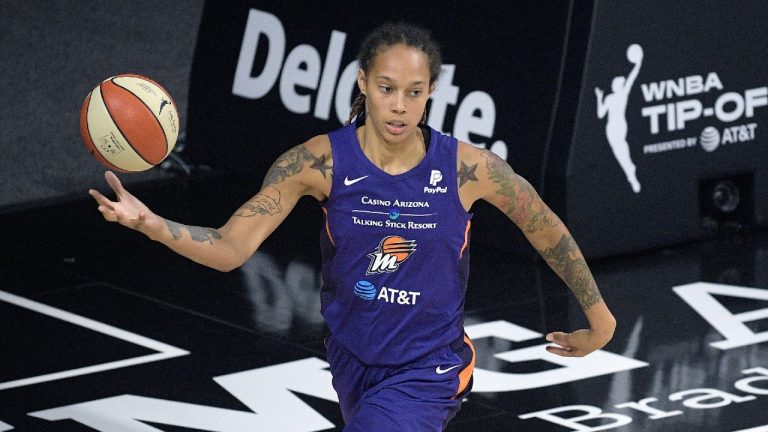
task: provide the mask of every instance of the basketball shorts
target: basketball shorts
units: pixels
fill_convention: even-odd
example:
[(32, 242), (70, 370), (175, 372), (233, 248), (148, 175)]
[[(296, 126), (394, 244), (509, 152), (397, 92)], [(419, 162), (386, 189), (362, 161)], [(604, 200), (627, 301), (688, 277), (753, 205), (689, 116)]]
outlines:
[(390, 432), (394, 431), (425, 432), (442, 431), (459, 410), (463, 399), (471, 391), (475, 357), (474, 347), (466, 336), (448, 346), (439, 349), (410, 363), (394, 367), (376, 367), (363, 364), (331, 335), (326, 338), (327, 355), (333, 377), (333, 385), (338, 395), (341, 410), (345, 423), (344, 432)]

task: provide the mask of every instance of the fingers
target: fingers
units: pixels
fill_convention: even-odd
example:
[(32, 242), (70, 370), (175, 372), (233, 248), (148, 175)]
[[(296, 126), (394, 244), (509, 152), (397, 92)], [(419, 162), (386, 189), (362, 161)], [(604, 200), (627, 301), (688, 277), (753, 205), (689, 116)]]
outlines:
[(116, 222), (118, 221), (114, 208), (110, 208), (103, 205), (98, 205), (98, 211), (103, 215), (104, 219), (110, 222)]
[(580, 355), (579, 355), (571, 349), (566, 349), (554, 346), (548, 346), (547, 345), (546, 350), (550, 353), (564, 357), (580, 357)]
[[(110, 171), (105, 171), (105, 178), (108, 184), (113, 190), (117, 195), (117, 199), (119, 202), (123, 195), (127, 193), (123, 187), (120, 181), (115, 174)], [(89, 189), (89, 194), (96, 200), (98, 204), (105, 206), (111, 209), (114, 208), (115, 203), (110, 200), (98, 191), (93, 189)]]
[(103, 206), (113, 210), (114, 207), (114, 203), (102, 194), (96, 190), (92, 189), (91, 188), (88, 192), (97, 202), (100, 206)]
[(551, 353), (565, 357), (573, 357), (578, 355), (570, 340), (570, 335), (562, 332), (553, 332), (546, 335), (546, 340), (554, 343), (557, 345), (550, 345), (546, 347), (546, 350)]
[(105, 171), (105, 178), (108, 184), (113, 190), (116, 194), (119, 199), (123, 197), (126, 192), (117, 176), (111, 171)]

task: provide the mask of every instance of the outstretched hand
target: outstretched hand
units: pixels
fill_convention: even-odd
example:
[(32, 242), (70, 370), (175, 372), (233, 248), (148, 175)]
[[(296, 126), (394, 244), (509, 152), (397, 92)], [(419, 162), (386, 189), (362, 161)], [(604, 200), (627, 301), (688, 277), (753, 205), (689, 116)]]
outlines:
[(548, 352), (565, 357), (582, 357), (605, 346), (610, 340), (613, 335), (601, 335), (589, 329), (580, 329), (571, 333), (557, 332), (547, 333), (546, 340), (554, 343), (555, 345), (546, 346)]
[(90, 188), (89, 193), (99, 204), (98, 209), (107, 221), (120, 223), (122, 225), (148, 234), (161, 226), (162, 219), (150, 211), (148, 207), (124, 188), (116, 175), (109, 170), (105, 174), (106, 181), (116, 195), (116, 201), (112, 201), (96, 190)]

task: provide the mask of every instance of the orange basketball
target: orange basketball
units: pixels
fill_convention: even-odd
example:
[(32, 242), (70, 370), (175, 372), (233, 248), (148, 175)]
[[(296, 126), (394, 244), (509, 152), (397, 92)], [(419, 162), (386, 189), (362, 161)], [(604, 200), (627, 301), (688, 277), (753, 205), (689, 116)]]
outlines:
[(406, 240), (405, 238), (398, 236), (388, 236), (382, 241), (381, 248), (383, 253), (395, 256), (397, 262), (403, 262), (415, 249), (414, 240)]
[(178, 113), (175, 103), (170, 95), (160, 84), (144, 76), (133, 74), (119, 74), (103, 81), (87, 95), (80, 113), (80, 130), (82, 138), (89, 152), (100, 162), (111, 169), (123, 172), (134, 172), (143, 171), (151, 168), (164, 160), (172, 150), (178, 137)]

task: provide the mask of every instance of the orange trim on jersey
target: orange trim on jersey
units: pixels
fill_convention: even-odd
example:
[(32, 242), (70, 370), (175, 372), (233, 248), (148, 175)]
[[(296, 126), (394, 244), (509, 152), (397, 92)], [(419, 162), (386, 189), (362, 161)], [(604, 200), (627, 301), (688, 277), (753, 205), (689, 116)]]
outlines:
[(468, 245), (468, 238), (471, 224), (471, 220), (468, 220), (466, 225), (464, 239), (464, 243), (461, 248), (460, 253), (460, 259), (462, 258), (464, 250), (465, 250)]
[(464, 340), (470, 348), (472, 352), (472, 358), (470, 364), (460, 371), (459, 376), (459, 386), (457, 391), (453, 398), (457, 397), (460, 394), (466, 389), (472, 376), (474, 370), (476, 359), (476, 355), (474, 347), (470, 339), (465, 334)]
[(325, 214), (325, 226), (327, 234), (333, 246), (335, 247), (335, 243), (331, 234), (328, 221), (328, 212), (326, 208), (325, 207), (321, 207)]

